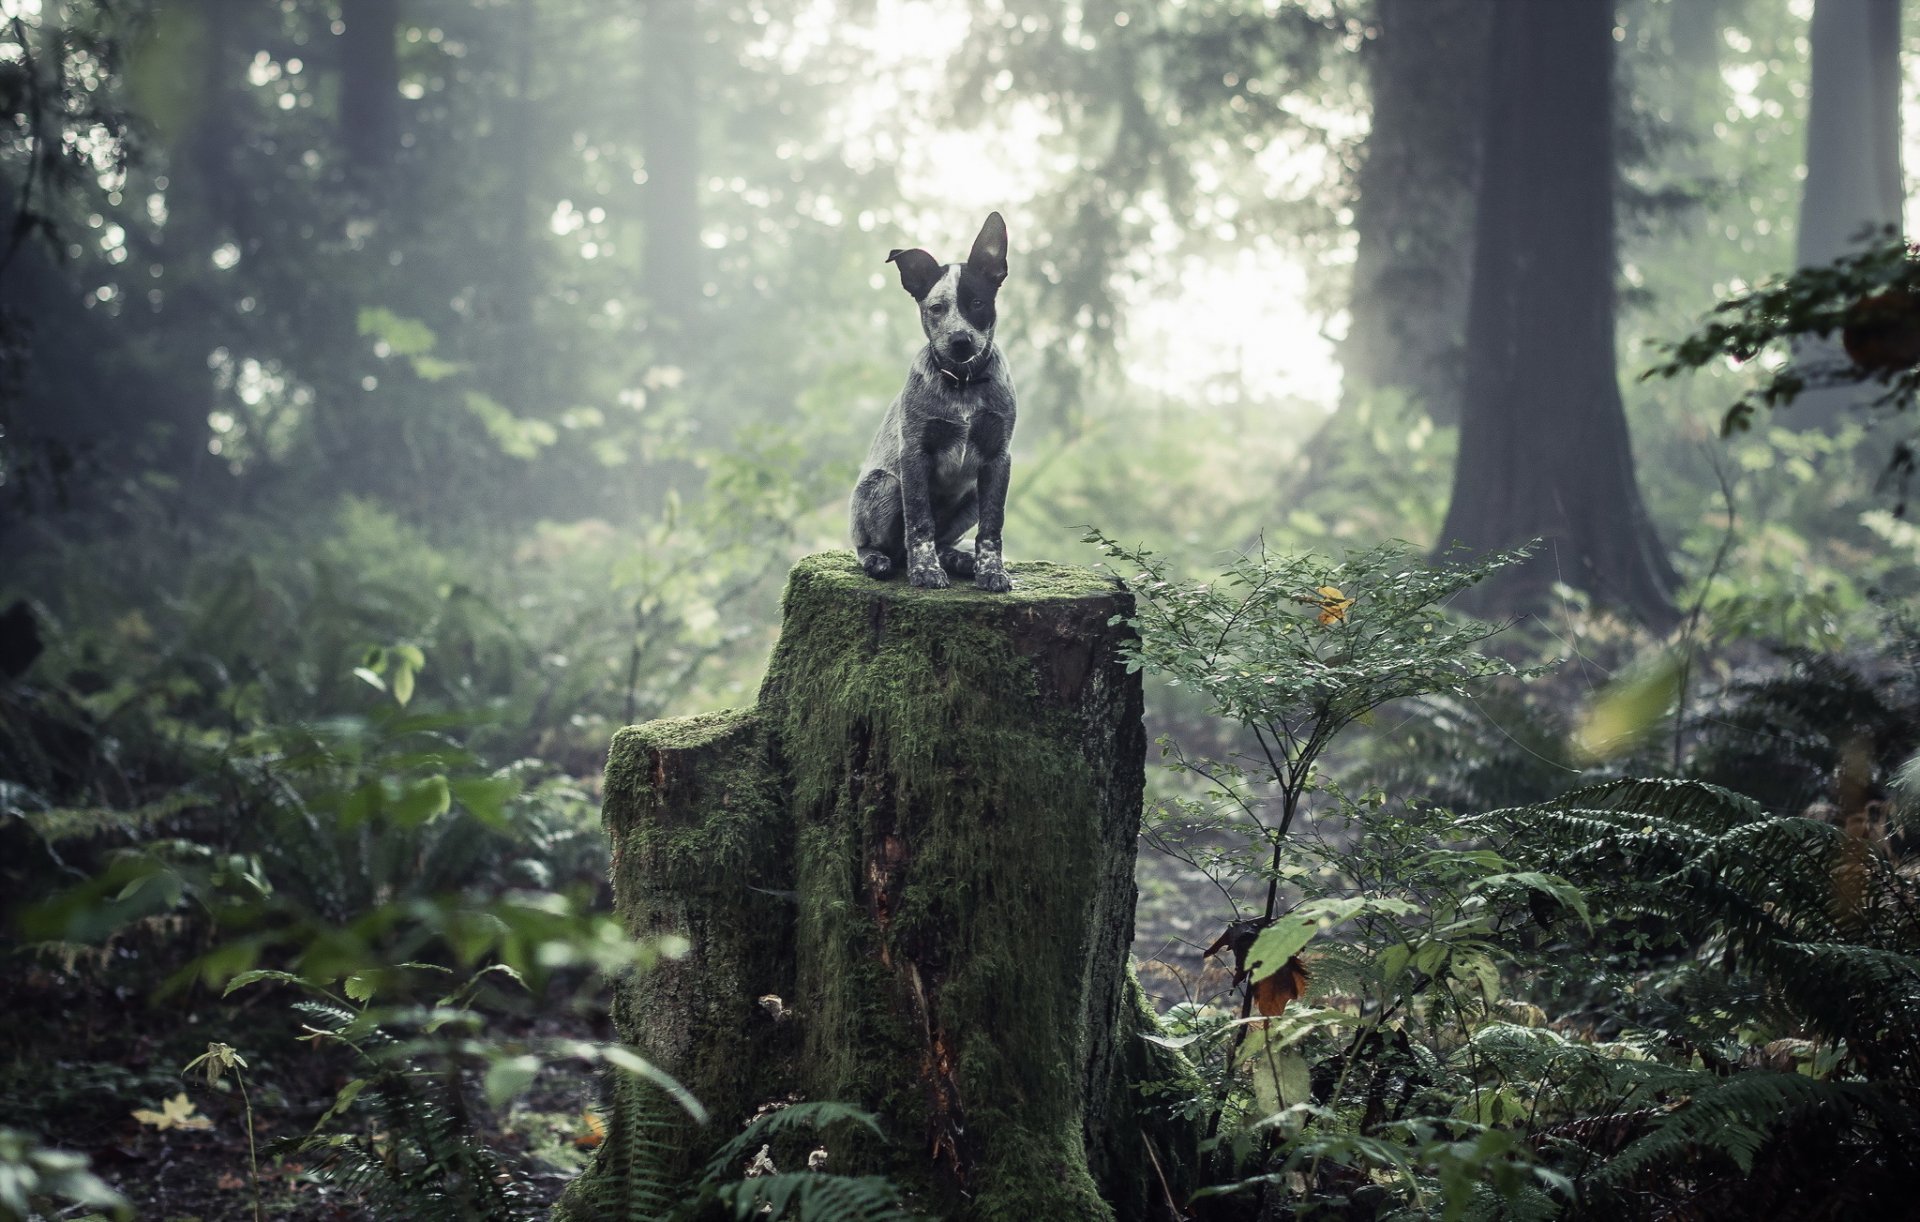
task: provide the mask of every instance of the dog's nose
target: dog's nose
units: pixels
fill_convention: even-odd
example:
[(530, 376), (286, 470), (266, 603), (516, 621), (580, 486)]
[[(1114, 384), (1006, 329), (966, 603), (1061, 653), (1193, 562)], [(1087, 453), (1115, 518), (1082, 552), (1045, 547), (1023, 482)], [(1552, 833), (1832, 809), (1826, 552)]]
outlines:
[(971, 356), (975, 348), (974, 340), (969, 336), (963, 334), (954, 336), (949, 341), (949, 351), (955, 358), (965, 358)]

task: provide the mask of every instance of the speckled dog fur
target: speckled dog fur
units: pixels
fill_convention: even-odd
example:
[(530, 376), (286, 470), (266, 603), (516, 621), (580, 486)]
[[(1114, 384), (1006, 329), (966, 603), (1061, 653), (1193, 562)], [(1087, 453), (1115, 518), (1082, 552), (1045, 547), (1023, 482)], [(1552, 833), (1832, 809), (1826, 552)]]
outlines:
[[(995, 593), (1012, 588), (1001, 557), (1004, 505), (1010, 470), (1009, 445), (1015, 421), (1014, 387), (1004, 358), (994, 342), (996, 293), (1007, 276), (1007, 234), (1000, 213), (988, 216), (965, 263), (942, 265), (924, 249), (892, 250), (887, 259), (898, 266), (903, 288), (916, 299), (927, 345), (917, 354), (874, 439), (850, 503), (852, 539), (866, 573), (881, 580), (903, 566), (913, 587), (945, 588), (953, 576)], [(977, 526), (973, 551), (956, 546), (962, 535)]]

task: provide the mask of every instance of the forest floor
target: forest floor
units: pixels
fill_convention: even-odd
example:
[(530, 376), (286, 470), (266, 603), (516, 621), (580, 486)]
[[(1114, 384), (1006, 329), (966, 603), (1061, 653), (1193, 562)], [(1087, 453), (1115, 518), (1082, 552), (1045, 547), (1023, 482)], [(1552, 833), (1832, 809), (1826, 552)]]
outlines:
[[(245, 1105), (231, 1075), (212, 1089), (202, 1071), (181, 1072), (211, 1041), (231, 1045), (249, 1064), (246, 1082), (259, 1158), (258, 1217), (289, 1222), (359, 1222), (373, 1215), (314, 1172), (312, 1156), (274, 1154), (275, 1143), (298, 1141), (327, 1110), (341, 1087), (357, 1075), (349, 1052), (303, 1033), (290, 994), (255, 991), (223, 1002), (201, 990), (161, 998), (151, 986), (107, 982), (151, 976), (136, 949), (108, 951), (122, 961), (78, 967), (39, 964), (13, 974), (0, 1005), (0, 1100), (7, 1101), (0, 1121), (37, 1132), (49, 1146), (85, 1153), (95, 1171), (130, 1200), (142, 1222), (239, 1222), (256, 1218)], [(595, 1139), (588, 1118), (597, 1090), (592, 1072), (573, 1064), (548, 1064), (527, 1090), (501, 1109), (490, 1108), (476, 1081), (468, 1094), (476, 1136), (509, 1165), (528, 1204), (543, 1212), (585, 1163)], [(496, 1019), (488, 1032), (506, 1040), (607, 1039), (611, 1033), (603, 995), (550, 996), (539, 1010)]]

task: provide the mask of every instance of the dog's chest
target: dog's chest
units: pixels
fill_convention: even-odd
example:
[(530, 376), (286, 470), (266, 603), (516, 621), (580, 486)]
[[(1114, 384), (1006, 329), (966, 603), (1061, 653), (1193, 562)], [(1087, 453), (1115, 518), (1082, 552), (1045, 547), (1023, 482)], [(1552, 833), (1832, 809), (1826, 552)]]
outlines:
[(963, 400), (950, 406), (950, 416), (931, 422), (935, 427), (929, 431), (937, 434), (932, 456), (936, 479), (944, 484), (971, 483), (977, 476), (981, 456), (978, 441), (973, 435), (977, 404)]
[(925, 422), (923, 444), (930, 461), (930, 474), (934, 483), (957, 493), (974, 484), (983, 463), (995, 457), (1005, 446), (1009, 423), (1004, 412), (997, 410), (985, 394), (976, 392), (953, 395), (940, 405), (938, 412)]

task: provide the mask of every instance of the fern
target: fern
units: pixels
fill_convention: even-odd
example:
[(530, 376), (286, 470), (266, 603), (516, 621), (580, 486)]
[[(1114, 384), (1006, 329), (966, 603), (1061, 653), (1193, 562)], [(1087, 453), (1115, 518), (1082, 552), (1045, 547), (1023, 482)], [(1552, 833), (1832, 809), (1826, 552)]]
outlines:
[(1698, 782), (1620, 781), (1575, 792), (1542, 806), (1485, 817), (1512, 839), (1508, 852), (1570, 878), (1615, 913), (1656, 918), (1673, 934), (1695, 944), (1718, 938), (1731, 965), (1762, 981), (1767, 993), (1816, 1036), (1841, 1042), (1874, 1065), (1874, 1076), (1920, 1084), (1920, 892), (1882, 856), (1858, 850), (1859, 842), (1820, 820), (1769, 815), (1750, 799)]
[(802, 1102), (781, 1107), (756, 1117), (711, 1157), (697, 1191), (685, 1205), (681, 1216), (695, 1216), (705, 1205), (718, 1204), (740, 1219), (785, 1218), (800, 1222), (894, 1222), (912, 1217), (901, 1206), (898, 1190), (883, 1177), (852, 1177), (814, 1171), (779, 1173), (741, 1178), (741, 1169), (754, 1151), (805, 1131), (848, 1126), (876, 1137), (884, 1136), (874, 1116), (848, 1105), (832, 1102)]
[(713, 1182), (724, 1179), (761, 1145), (803, 1130), (816, 1130), (840, 1123), (852, 1124), (877, 1136), (883, 1135), (878, 1123), (870, 1114), (845, 1104), (827, 1101), (795, 1103), (758, 1116), (738, 1135), (721, 1147), (710, 1159), (706, 1169), (707, 1178)]
[(901, 1205), (898, 1190), (884, 1177), (852, 1177), (808, 1172), (778, 1173), (721, 1185), (714, 1194), (741, 1222), (763, 1216), (797, 1222), (905, 1222), (912, 1217)]
[(467, 1114), (457, 1068), (433, 1076), (402, 1056), (400, 1043), (353, 1011), (326, 1002), (300, 1001), (293, 1006), (313, 1018), (309, 1028), (341, 1037), (354, 1047), (370, 1070), (352, 1107), (373, 1113), (375, 1122), (368, 1132), (316, 1134), (278, 1143), (269, 1149), (316, 1158), (315, 1172), (325, 1181), (360, 1199), (379, 1217), (417, 1219), (423, 1222), (511, 1222), (531, 1216), (531, 1208), (511, 1169), (479, 1139)]
[[(1920, 1113), (1920, 893), (1881, 855), (1826, 821), (1775, 814), (1757, 801), (1718, 786), (1693, 781), (1623, 780), (1584, 788), (1539, 806), (1496, 812), (1469, 823), (1496, 836), (1505, 854), (1567, 878), (1583, 889), (1601, 921), (1653, 933), (1677, 959), (1671, 968), (1637, 968), (1659, 999), (1640, 1008), (1664, 1013), (1665, 1029), (1649, 1031), (1638, 1054), (1610, 1059), (1603, 1048), (1532, 1030), (1490, 1026), (1469, 1041), (1482, 1067), (1530, 1085), (1537, 1109), (1574, 1117), (1536, 1130), (1535, 1142), (1582, 1169), (1583, 1210), (1648, 1207), (1650, 1198), (1713, 1217), (1713, 1201), (1778, 1201), (1799, 1189), (1775, 1166), (1776, 1152), (1826, 1142), (1813, 1156), (1823, 1165), (1911, 1169)], [(1828, 1050), (1833, 1078), (1739, 1067), (1746, 1047), (1736, 1033), (1740, 1027), (1801, 1033)], [(1629, 1111), (1619, 1102), (1630, 1098), (1666, 1105)], [(1863, 1179), (1856, 1188), (1869, 1195), (1886, 1189)]]
[[(1786, 653), (1787, 673), (1733, 685), (1697, 719), (1700, 737), (1692, 768), (1698, 776), (1749, 792), (1775, 814), (1798, 814), (1815, 801), (1832, 796), (1830, 788), (1846, 751), (1863, 746), (1872, 769), (1879, 773), (1916, 745), (1916, 709), (1911, 699), (1911, 667), (1903, 682), (1876, 682), (1847, 661), (1796, 649)], [(1895, 654), (1910, 653), (1915, 644), (1910, 625), (1888, 619)]]
[(606, 1133), (591, 1171), (580, 1179), (566, 1197), (566, 1217), (584, 1222), (630, 1222), (667, 1217), (684, 1195), (680, 1176), (675, 1173), (687, 1119), (679, 1103), (657, 1084), (631, 1073), (615, 1072), (611, 1075)]

